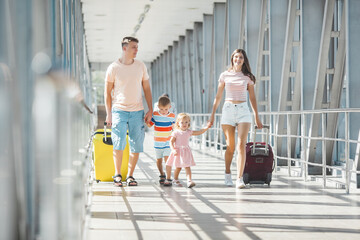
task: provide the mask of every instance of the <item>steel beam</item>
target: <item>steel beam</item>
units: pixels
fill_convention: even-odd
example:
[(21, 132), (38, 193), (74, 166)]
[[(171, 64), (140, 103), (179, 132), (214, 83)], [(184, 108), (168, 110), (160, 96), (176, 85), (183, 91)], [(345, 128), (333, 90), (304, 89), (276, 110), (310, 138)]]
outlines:
[(210, 90), (211, 95), (211, 99), (214, 99), (217, 90), (218, 80), (221, 73), (225, 70), (226, 64), (224, 60), (224, 56), (226, 56), (225, 41), (225, 35), (226, 29), (225, 25), (226, 19), (226, 7), (225, 3), (214, 3), (214, 15), (213, 13), (214, 19), (213, 23), (214, 53), (214, 68), (213, 89)]
[(179, 89), (178, 94), (179, 108), (179, 112), (183, 112), (186, 111), (186, 102), (187, 104), (185, 97), (186, 99), (185, 91), (186, 91), (184, 83), (188, 81), (186, 79), (185, 66), (186, 62), (185, 55), (185, 36), (180, 36), (179, 39), (179, 76), (178, 83)]
[[(240, 48), (239, 43), (240, 39), (240, 31), (243, 29), (241, 19), (240, 21), (238, 20), (243, 18), (242, 6), (243, 2), (247, 2), (244, 0), (228, 0), (227, 3), (226, 9), (227, 13), (227, 37), (227, 60), (229, 62), (229, 58), (234, 50)], [(231, 63), (227, 62), (227, 65)]]
[(168, 76), (169, 88), (168, 88), (167, 92), (169, 95), (169, 99), (170, 97), (171, 101), (174, 96), (174, 88), (176, 88), (174, 82), (174, 71), (173, 67), (174, 63), (173, 58), (174, 60), (173, 53), (173, 46), (169, 46), (168, 49), (169, 58), (168, 59), (168, 71), (169, 69)]
[(259, 16), (261, 16), (262, 2), (262, 0), (250, 0), (252, 1), (247, 1), (247, 13), (252, 13), (250, 14), (246, 14), (246, 33), (245, 31), (246, 37), (246, 42), (245, 47), (251, 68), (253, 74), (256, 76), (257, 69), (258, 43), (260, 27), (260, 20)]
[(181, 112), (180, 105), (180, 95), (178, 90), (179, 88), (179, 81), (181, 81), (180, 76), (180, 66), (179, 47), (179, 43), (178, 41), (174, 41), (173, 47), (174, 63), (174, 70), (175, 68), (174, 75), (174, 83), (176, 87), (176, 89), (174, 92), (174, 96), (170, 96), (173, 102), (174, 100), (175, 102), (177, 107), (177, 111), (180, 112)]
[[(328, 102), (326, 95), (326, 86), (330, 84), (330, 80), (326, 82), (326, 77), (328, 73), (327, 68), (330, 45), (334, 41), (331, 41), (332, 35), (332, 29), (334, 18), (335, 0), (327, 0), (325, 5), (322, 35), (321, 40), (321, 46), (319, 56), (314, 98), (313, 105), (313, 109), (320, 109), (324, 107), (324, 102)], [(344, 25), (345, 27), (345, 16), (343, 13), (343, 19), (339, 37), (334, 75), (331, 85), (331, 101), (325, 107), (334, 107), (339, 106), (340, 102), (341, 87), (343, 82), (343, 69), (345, 58)], [(337, 114), (329, 114), (327, 124), (327, 137), (335, 137), (337, 126)], [(316, 138), (319, 134), (319, 127), (320, 115), (312, 115), (309, 135)], [(316, 158), (316, 149), (318, 140), (309, 140), (309, 156), (308, 158), (310, 162), (317, 162), (320, 160)], [(332, 162), (332, 149), (333, 143), (327, 143), (327, 159), (326, 161), (329, 166)], [(310, 168), (309, 170), (316, 174), (320, 173), (321, 169), (319, 168)], [(328, 86), (329, 90), (330, 86)]]
[[(289, 110), (296, 111), (300, 110), (301, 100), (300, 102), (301, 82), (301, 42), (299, 45), (294, 43), (299, 41), (299, 39), (295, 39), (295, 30), (300, 28), (295, 26), (302, 21), (296, 21), (296, 19), (301, 16), (297, 14), (300, 10), (298, 7), (298, 0), (290, 0), (288, 6), (288, 11), (283, 59), (282, 68), (280, 92), (278, 108), (279, 111), (285, 111)], [(290, 121), (289, 120), (290, 126), (285, 123), (285, 116), (281, 114), (278, 118), (277, 127), (277, 134), (281, 135), (286, 133), (289, 128), (290, 130), (290, 135), (296, 135), (298, 134), (299, 115), (292, 115)], [(289, 155), (287, 148), (284, 148), (283, 138), (277, 138), (277, 156), (284, 156)], [(290, 149), (292, 158), (295, 156), (295, 151), (296, 139), (291, 138)], [(296, 68), (295, 72), (292, 68)], [(300, 43), (301, 41), (301, 35), (300, 37)], [(297, 55), (297, 61), (295, 60)], [(288, 105), (290, 100), (290, 106)], [(281, 165), (283, 163), (277, 163)]]
[(187, 101), (187, 105), (186, 112), (193, 113), (193, 107), (194, 103), (193, 101), (194, 97), (193, 94), (195, 85), (194, 83), (195, 75), (195, 71), (194, 69), (195, 65), (194, 50), (193, 46), (194, 46), (193, 34), (193, 30), (186, 30), (186, 37), (185, 35), (186, 43), (186, 72), (185, 70), (186, 76), (186, 80), (185, 93), (187, 95), (185, 99)]
[[(348, 104), (347, 107), (354, 108), (360, 108), (359, 93), (360, 85), (358, 69), (358, 64), (360, 61), (360, 46), (358, 42), (360, 38), (360, 28), (359, 30), (360, 22), (359, 14), (360, 8), (360, 1), (356, 0), (345, 0), (346, 4), (345, 11), (346, 9), (346, 24), (347, 28), (346, 35), (346, 70), (347, 90), (348, 96), (347, 100)], [(350, 115), (350, 128), (353, 130), (349, 133), (351, 139), (356, 139), (359, 132), (355, 130), (360, 128), (359, 115)], [(350, 155), (353, 159), (356, 150), (356, 146), (350, 144)], [(360, 174), (357, 174), (357, 187), (360, 188)], [(357, 166), (357, 170), (360, 171), (360, 165), (358, 162)]]
[(269, 57), (270, 52), (269, 41), (269, 33), (270, 31), (269, 26), (269, 22), (268, 7), (269, 3), (268, 0), (262, 0), (260, 18), (259, 32), (257, 52), (256, 79), (257, 77), (256, 92), (256, 97), (258, 104), (258, 111), (270, 111), (270, 99), (269, 95), (270, 87), (270, 79), (268, 70), (270, 66)]
[(273, 1), (270, 1), (270, 13), (271, 17), (270, 26), (270, 43), (272, 52), (277, 54), (270, 54), (271, 60), (271, 105), (271, 109), (278, 109), (279, 98), (281, 86), (281, 79), (283, 59), (284, 50), (285, 42), (286, 28), (287, 20), (288, 0), (277, 0)]
[(211, 92), (214, 87), (214, 59), (213, 54), (214, 56), (213, 39), (213, 26), (214, 16), (212, 15), (204, 14), (203, 35), (203, 41), (204, 45), (203, 50), (204, 48), (203, 56), (204, 62), (203, 60), (204, 72), (203, 87), (204, 91), (203, 98), (204, 105), (203, 108), (203, 112), (211, 112), (212, 104), (213, 100)]
[(212, 40), (213, 30), (212, 26), (213, 22), (213, 15), (205, 14), (203, 18), (203, 67), (204, 71), (203, 80), (203, 96), (202, 94), (203, 104), (202, 111), (205, 113), (211, 112), (212, 105), (213, 101), (212, 94), (209, 93), (213, 91), (214, 86), (213, 85), (214, 80), (213, 67), (213, 53), (214, 51), (212, 45)]
[(202, 113), (202, 107), (203, 101), (202, 103), (203, 87), (202, 81), (203, 77), (203, 67), (202, 69), (203, 63), (203, 52), (202, 23), (200, 22), (195, 22), (194, 27), (194, 36), (193, 34), (194, 40), (193, 48), (194, 56), (194, 81), (193, 88), (194, 86), (193, 97), (193, 105), (194, 109), (193, 109), (195, 113)]

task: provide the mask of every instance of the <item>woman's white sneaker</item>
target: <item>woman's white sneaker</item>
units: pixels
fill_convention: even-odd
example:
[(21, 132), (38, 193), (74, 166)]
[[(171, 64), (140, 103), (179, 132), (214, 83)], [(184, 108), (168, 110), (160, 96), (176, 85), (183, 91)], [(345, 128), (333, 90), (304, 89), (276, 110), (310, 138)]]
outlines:
[(226, 172), (225, 175), (225, 185), (228, 186), (233, 186), (233, 182), (231, 177), (231, 173), (227, 174)]
[(243, 177), (239, 178), (238, 178), (236, 182), (236, 188), (240, 189), (245, 188), (245, 184), (243, 180)]
[(195, 182), (191, 181), (188, 181), (187, 183), (187, 187), (190, 188), (194, 187), (196, 185)]

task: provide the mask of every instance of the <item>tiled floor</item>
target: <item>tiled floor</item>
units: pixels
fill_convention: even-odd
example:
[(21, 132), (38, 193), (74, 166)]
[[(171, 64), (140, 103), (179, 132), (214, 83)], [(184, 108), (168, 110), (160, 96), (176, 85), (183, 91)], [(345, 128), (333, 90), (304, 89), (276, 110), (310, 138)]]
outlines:
[[(224, 186), (223, 181), (224, 162), (222, 158), (215, 154), (208, 151), (193, 150), (194, 155), (197, 166), (192, 168), (194, 181), (198, 184), (192, 189), (184, 187), (164, 187), (158, 185), (158, 176), (152, 144), (152, 136), (147, 134), (145, 146), (145, 153), (141, 154), (136, 171), (135, 176), (139, 183), (138, 187), (130, 187), (116, 188), (110, 183), (94, 183), (93, 188), (93, 194), (89, 227), (86, 236), (87, 240), (118, 239), (183, 239), (321, 239), (360, 239), (360, 193), (353, 193), (346, 195), (344, 189), (323, 189), (321, 184), (317, 182), (304, 182), (302, 178), (290, 177), (281, 171), (274, 175), (270, 188), (266, 185), (253, 185), (241, 190)], [(184, 184), (185, 171), (179, 175)]]

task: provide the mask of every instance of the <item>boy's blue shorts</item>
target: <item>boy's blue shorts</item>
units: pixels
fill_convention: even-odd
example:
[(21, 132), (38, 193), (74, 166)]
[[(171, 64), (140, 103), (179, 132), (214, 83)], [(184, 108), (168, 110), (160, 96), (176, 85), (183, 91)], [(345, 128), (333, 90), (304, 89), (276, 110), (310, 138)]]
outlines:
[(132, 153), (136, 153), (143, 152), (143, 144), (145, 135), (144, 120), (144, 110), (137, 111), (133, 112), (125, 111), (113, 108), (112, 111), (112, 134), (111, 134), (113, 145), (113, 149), (118, 150), (124, 150), (126, 145), (126, 138), (127, 130), (129, 133), (129, 138), (130, 150)]
[(157, 159), (159, 159), (167, 156), (168, 158), (169, 154), (170, 156), (171, 150), (168, 146), (168, 148), (159, 149), (155, 148), (156, 158)]

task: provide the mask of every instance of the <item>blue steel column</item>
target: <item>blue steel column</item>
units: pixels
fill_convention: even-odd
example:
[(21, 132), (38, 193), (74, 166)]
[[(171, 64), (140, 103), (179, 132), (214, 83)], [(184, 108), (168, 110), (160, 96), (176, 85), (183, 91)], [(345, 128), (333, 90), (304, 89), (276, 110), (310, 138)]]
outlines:
[(155, 60), (151, 62), (151, 77), (150, 75), (151, 81), (151, 86), (152, 94), (155, 94), (156, 89), (155, 89), (157, 84), (156, 83), (156, 60)]
[(169, 54), (168, 50), (165, 50), (164, 53), (164, 85), (162, 89), (163, 91), (163, 93), (168, 93), (169, 89), (170, 89), (169, 84), (170, 84), (169, 73)]
[[(161, 85), (161, 61), (160, 57), (157, 57), (156, 64), (156, 77), (155, 75), (156, 79), (155, 78), (156, 85), (155, 90), (156, 90), (154, 94), (159, 95), (159, 89)], [(155, 96), (154, 99), (156, 100)], [(154, 102), (156, 102), (155, 100)]]
[(172, 70), (172, 64), (173, 66), (172, 57), (173, 52), (172, 50), (172, 46), (169, 46), (168, 49), (167, 66), (167, 86), (168, 86), (166, 91), (169, 95), (171, 100), (173, 87)]
[[(303, 10), (303, 14), (302, 18), (303, 24), (302, 33), (303, 39), (302, 52), (303, 50), (302, 67), (302, 73), (301, 73), (303, 81), (302, 92), (303, 110), (311, 110), (313, 106), (313, 101), (317, 70), (319, 52), (324, 12), (325, 0), (314, 1), (310, 0), (303, 0), (302, 4)], [(310, 117), (307, 117), (306, 121), (306, 125), (310, 127)]]
[(287, 12), (288, 0), (271, 0), (270, 3), (270, 13), (271, 17), (270, 26), (270, 41), (272, 54), (270, 55), (271, 59), (271, 77), (270, 75), (271, 83), (271, 94), (272, 92), (271, 101), (271, 109), (278, 109), (279, 97), (280, 93), (281, 79), (282, 68), (284, 47), (285, 41), (286, 26), (287, 20)]
[(157, 89), (157, 95), (154, 96), (155, 101), (158, 95), (159, 97), (161, 86), (162, 88), (162, 81), (163, 77), (162, 70), (163, 54), (160, 54), (158, 58), (158, 71), (157, 78), (158, 76), (157, 84), (158, 82)]
[(174, 57), (175, 61), (174, 63), (175, 73), (175, 77), (174, 82), (176, 87), (175, 96), (174, 95), (175, 99), (176, 106), (178, 113), (182, 112), (182, 101), (183, 101), (181, 92), (179, 91), (180, 89), (179, 85), (182, 80), (181, 78), (180, 69), (180, 45), (179, 41), (175, 41), (174, 44)]
[[(316, 1), (310, 0), (303, 0), (303, 18), (302, 16), (303, 25), (302, 33), (303, 39), (303, 54), (302, 63), (303, 89), (303, 110), (311, 110), (312, 108), (316, 76), (317, 72), (317, 62), (320, 45), (322, 26), (324, 11), (325, 0), (320, 0)], [(307, 125), (308, 127), (310, 122), (308, 119)]]
[(159, 94), (159, 89), (161, 85), (161, 73), (160, 69), (161, 65), (161, 61), (160, 57), (157, 57), (155, 71), (156, 73), (154, 81), (156, 83), (155, 92), (152, 94), (154, 94), (154, 103), (156, 99), (155, 95), (156, 96), (160, 95)]
[(195, 62), (194, 64), (193, 43), (193, 30), (186, 30), (185, 41), (185, 56), (184, 60), (185, 64), (185, 85), (183, 90), (184, 90), (186, 106), (185, 112), (192, 113), (193, 113), (193, 103), (194, 81), (194, 70)]
[[(347, 1), (346, 18), (347, 23), (346, 24), (347, 27), (346, 32), (346, 74), (348, 83), (349, 103), (348, 107), (353, 108), (360, 108), (359, 93), (360, 86), (359, 73), (358, 65), (360, 61), (360, 47), (359, 43), (360, 35), (360, 28), (359, 30), (360, 22), (359, 14), (360, 8), (360, 1), (356, 0), (344, 0)], [(359, 115), (350, 115), (350, 139), (358, 139), (359, 132), (360, 126)], [(354, 158), (356, 146), (353, 143), (350, 147), (350, 156), (353, 160)], [(357, 188), (360, 188), (360, 174), (357, 174)], [(358, 172), (360, 169), (360, 165), (358, 162), (357, 167)]]
[(241, 10), (243, 0), (242, 1), (236, 0), (228, 0), (227, 3), (227, 9), (226, 7), (227, 13), (228, 43), (228, 51), (227, 55), (229, 56), (227, 60), (228, 62), (232, 53), (235, 49), (242, 48), (239, 46), (240, 30), (240, 29), (245, 27), (245, 25), (240, 26), (242, 17), (241, 12), (242, 14), (242, 8)]
[(212, 100), (215, 96), (217, 90), (218, 80), (220, 75), (226, 68), (226, 62), (224, 62), (224, 55), (226, 54), (225, 43), (225, 31), (226, 11), (226, 7), (225, 3), (214, 3), (214, 12), (213, 17), (214, 15), (213, 27), (214, 35), (213, 33), (214, 41), (214, 75), (213, 82), (211, 92), (211, 98)]
[(252, 72), (255, 76), (257, 69), (256, 70), (257, 65), (258, 45), (259, 29), (260, 24), (261, 6), (262, 0), (250, 0), (252, 1), (247, 1), (247, 17), (246, 36), (247, 36), (245, 49), (248, 57)]
[(171, 78), (172, 86), (171, 93), (170, 97), (171, 101), (175, 102), (176, 106), (177, 104), (177, 70), (176, 65), (177, 59), (176, 61), (177, 55), (176, 56), (177, 47), (177, 43), (178, 42), (174, 41), (172, 46), (171, 69)]
[(193, 33), (194, 41), (193, 47), (194, 59), (194, 78), (193, 105), (193, 111), (196, 113), (202, 113), (202, 107), (203, 101), (202, 103), (203, 86), (202, 82), (203, 76), (203, 64), (202, 66), (203, 58), (203, 45), (202, 40), (203, 42), (202, 35), (202, 23), (200, 22), (195, 22), (194, 27), (194, 35)]
[(184, 82), (185, 83), (186, 81), (185, 64), (185, 36), (180, 36), (179, 39), (179, 73), (178, 84), (179, 88), (178, 92), (179, 112), (185, 112), (186, 110), (186, 106), (185, 91), (186, 91)]
[(203, 79), (203, 94), (202, 98), (204, 103), (203, 106), (202, 111), (205, 113), (210, 113), (211, 111), (212, 106), (213, 102), (213, 99), (211, 99), (212, 94), (210, 94), (210, 81), (212, 84), (214, 75), (213, 74), (212, 64), (213, 60), (212, 54), (213, 50), (212, 45), (212, 38), (213, 30), (212, 25), (213, 19), (213, 15), (210, 15), (206, 14), (203, 18), (203, 60), (204, 58), (203, 65), (204, 72)]
[[(13, 24), (10, 18), (12, 12), (9, 9), (10, 1), (0, 1), (0, 124), (0, 131), (6, 138), (0, 143), (0, 158), (1, 170), (0, 179), (2, 184), (0, 198), (0, 239), (21, 239), (21, 237), (25, 237), (26, 225), (24, 221), (20, 221), (20, 218), (24, 213), (21, 208), (24, 202), (17, 204), (17, 192), (16, 183), (18, 179), (14, 179), (17, 173), (14, 153), (12, 143), (14, 143), (12, 126), (14, 121), (18, 120), (13, 118), (14, 110), (16, 109), (13, 84), (10, 67), (13, 62), (15, 57), (13, 35), (11, 26)], [(19, 234), (21, 230), (23, 234)]]
[(32, 222), (37, 222), (37, 217), (36, 213), (37, 209), (36, 184), (36, 179), (33, 174), (35, 171), (34, 141), (27, 141), (34, 136), (34, 129), (32, 120), (32, 108), (34, 84), (34, 76), (31, 69), (31, 65), (33, 54), (33, 36), (31, 31), (33, 14), (28, 10), (34, 6), (31, 1), (18, 0), (14, 1), (7, 1), (9, 7), (8, 18), (12, 27), (10, 33), (12, 33), (12, 43), (14, 48), (9, 53), (14, 61), (9, 63), (14, 79), (13, 84), (14, 90), (13, 94), (14, 108), (13, 123), (17, 131), (13, 132), (14, 140), (16, 144), (14, 163), (16, 164), (15, 173), (17, 177), (16, 181), (18, 194), (20, 223), (19, 221), (20, 238), (34, 238), (36, 229)]
[[(270, 78), (271, 84), (271, 109), (278, 109), (279, 104), (279, 100), (281, 85), (281, 80), (283, 60), (285, 41), (287, 20), (288, 6), (288, 0), (274, 0), (270, 2), (270, 13), (271, 17), (270, 26), (270, 44), (271, 52), (270, 56), (271, 66), (271, 74)], [(277, 159), (277, 165), (287, 165), (287, 161), (279, 159)], [(273, 119), (272, 123), (274, 128), (278, 124), (277, 119)], [(275, 149), (276, 155), (280, 156), (281, 152)], [(288, 99), (282, 99), (285, 103)], [(279, 148), (279, 145), (276, 146)]]
[[(156, 66), (156, 60), (152, 61), (150, 65), (151, 67), (151, 76), (150, 74), (151, 85), (152, 95), (154, 95), (156, 90), (156, 88), (155, 90), (157, 84), (156, 83), (156, 70), (155, 72)], [(153, 98), (153, 102), (155, 102), (154, 100), (154, 96)]]

